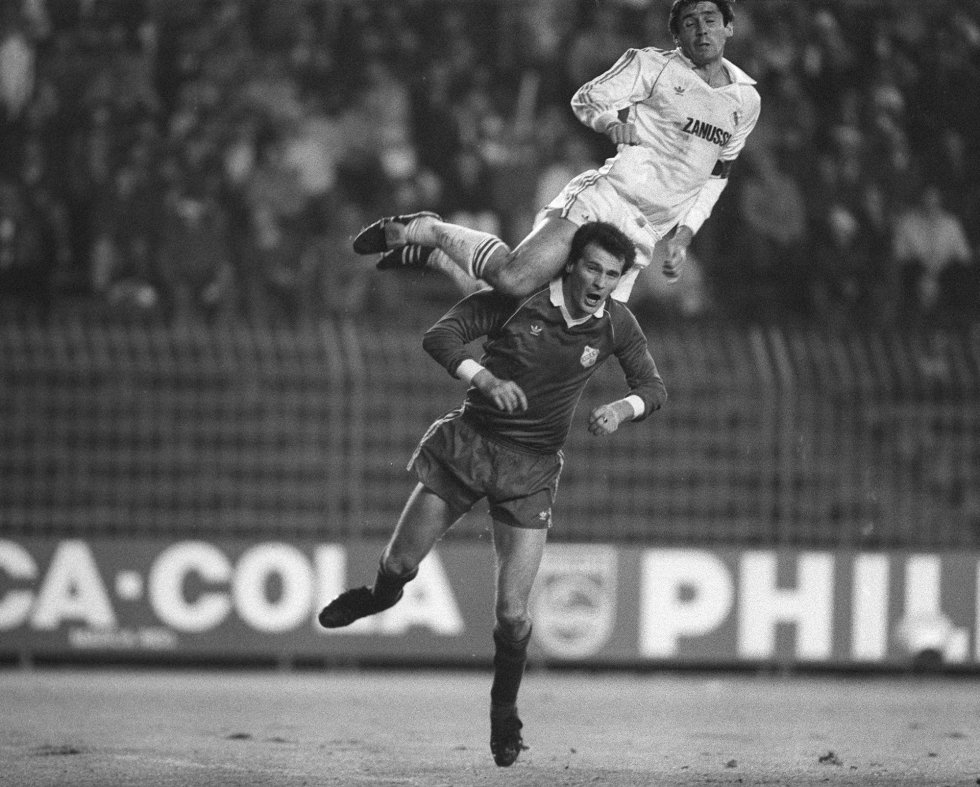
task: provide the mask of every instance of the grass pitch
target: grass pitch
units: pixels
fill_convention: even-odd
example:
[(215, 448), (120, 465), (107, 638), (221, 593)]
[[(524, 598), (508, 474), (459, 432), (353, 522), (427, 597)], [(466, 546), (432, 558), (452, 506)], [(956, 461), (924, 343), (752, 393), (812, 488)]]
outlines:
[(980, 785), (980, 684), (973, 678), (849, 677), (599, 673), (530, 671), (525, 679), (520, 704), (528, 749), (511, 769), (496, 768), (489, 753), (489, 673), (444, 671), (207, 671), (11, 669), (0, 673), (0, 784), (30, 787), (62, 785), (102, 787), (301, 785), (549, 785)]

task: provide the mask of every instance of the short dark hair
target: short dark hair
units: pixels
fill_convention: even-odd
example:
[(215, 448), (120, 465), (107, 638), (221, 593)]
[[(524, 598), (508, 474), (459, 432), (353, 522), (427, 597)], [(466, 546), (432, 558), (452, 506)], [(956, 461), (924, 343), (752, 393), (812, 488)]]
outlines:
[(584, 250), (590, 243), (594, 243), (604, 250), (623, 262), (621, 274), (625, 274), (634, 265), (636, 258), (636, 247), (632, 240), (617, 227), (607, 222), (593, 221), (581, 225), (576, 231), (572, 239), (567, 264), (574, 264), (581, 256)]
[(705, 1), (714, 3), (721, 13), (725, 25), (730, 24), (734, 18), (734, 6), (735, 0), (674, 0), (669, 13), (668, 27), (670, 32), (673, 36), (677, 36), (679, 32), (679, 20), (681, 12), (686, 7), (695, 5), (699, 2)]

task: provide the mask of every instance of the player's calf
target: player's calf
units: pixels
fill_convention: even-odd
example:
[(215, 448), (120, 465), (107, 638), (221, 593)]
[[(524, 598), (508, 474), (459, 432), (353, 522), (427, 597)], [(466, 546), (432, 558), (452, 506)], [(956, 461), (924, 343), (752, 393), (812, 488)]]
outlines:
[(516, 702), (527, 659), (527, 650), (531, 635), (530, 630), (520, 639), (511, 639), (498, 627), (492, 632), (495, 645), (493, 682), (491, 688), (491, 751), (498, 766), (507, 767), (514, 763), (525, 746), (521, 734), (522, 724), (517, 713)]

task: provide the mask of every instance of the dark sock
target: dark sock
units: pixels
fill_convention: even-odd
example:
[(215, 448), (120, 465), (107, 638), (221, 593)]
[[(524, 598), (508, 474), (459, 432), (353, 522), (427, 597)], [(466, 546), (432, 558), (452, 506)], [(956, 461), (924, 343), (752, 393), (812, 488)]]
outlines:
[(374, 596), (380, 601), (386, 602), (396, 600), (406, 584), (417, 576), (418, 568), (404, 575), (399, 576), (389, 574), (384, 571), (383, 565), (379, 565), (375, 583), (372, 590)]
[(493, 661), (494, 673), (491, 691), (491, 711), (512, 711), (515, 706), (527, 659), (527, 649), (531, 634), (530, 632), (520, 640), (510, 640), (499, 629), (495, 628), (493, 634), (495, 645), (495, 652)]

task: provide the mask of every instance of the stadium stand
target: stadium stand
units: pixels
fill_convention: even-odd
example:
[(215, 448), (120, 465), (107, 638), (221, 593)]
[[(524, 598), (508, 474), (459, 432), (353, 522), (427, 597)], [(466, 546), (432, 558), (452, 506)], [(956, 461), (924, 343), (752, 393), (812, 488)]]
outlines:
[[(590, 41), (595, 2), (565, 0), (283, 1), (34, 0), (0, 5), (0, 186), (0, 535), (203, 535), (353, 538), (385, 535), (410, 482), (401, 469), (424, 426), (460, 398), (419, 348), (419, 330), (454, 299), (439, 277), (380, 275), (349, 254), (350, 233), (377, 215), (425, 206), (513, 238), (524, 234), (538, 186), (570, 165), (558, 150), (602, 160), (605, 144), (576, 126), (566, 106), (589, 57), (624, 46), (666, 46), (666, 0), (610, 2), (603, 42)], [(980, 542), (980, 291), (977, 258), (980, 206), (980, 14), (968, 0), (829, 0), (819, 3), (740, 3), (730, 57), (758, 80), (766, 103), (750, 156), (775, 156), (804, 199), (808, 218), (797, 263), (774, 282), (754, 257), (766, 238), (746, 238), (741, 196), (754, 168), (739, 169), (693, 248), (692, 267), (681, 287), (640, 290), (634, 304), (648, 329), (672, 399), (655, 420), (598, 445), (573, 434), (558, 509), (556, 539), (958, 549)], [(960, 222), (973, 256), (948, 268), (926, 310), (901, 289), (913, 282), (891, 251), (897, 225), (933, 183), (952, 222)]]
[[(314, 321), (340, 307), (331, 295), (351, 226), (422, 205), (500, 233), (507, 240), (522, 237), (537, 207), (536, 193), (611, 152), (606, 140), (578, 126), (567, 103), (581, 79), (628, 46), (672, 46), (664, 27), (670, 0), (518, 0), (389, 3), (378, 0), (201, 0), (177, 4), (147, 0), (35, 0), (3, 4), (0, 176), (5, 183), (0, 211), (17, 231), (4, 234), (0, 288), (16, 303), (81, 292), (117, 311), (151, 303), (163, 319), (243, 319), (258, 323)], [(651, 315), (673, 310), (750, 322), (787, 320), (893, 326), (913, 321), (956, 323), (976, 320), (980, 151), (975, 132), (979, 117), (980, 21), (975, 3), (959, 0), (830, 0), (818, 4), (774, 0), (740, 4), (729, 56), (758, 80), (766, 110), (714, 215), (696, 240), (689, 290), (671, 298), (651, 280), (635, 301)], [(892, 254), (896, 233), (929, 185), (939, 185), (939, 199), (969, 242), (970, 259), (947, 258), (927, 236), (909, 259)], [(797, 229), (793, 260), (773, 244), (772, 229), (744, 214), (773, 194), (794, 194), (807, 210), (806, 226)], [(383, 314), (405, 302), (395, 281), (370, 289), (354, 271), (346, 300)], [(947, 270), (923, 309), (909, 270)], [(26, 264), (26, 240), (40, 236), (48, 246), (44, 264)], [(780, 185), (765, 176), (777, 160)], [(19, 243), (22, 269), (10, 262)]]

